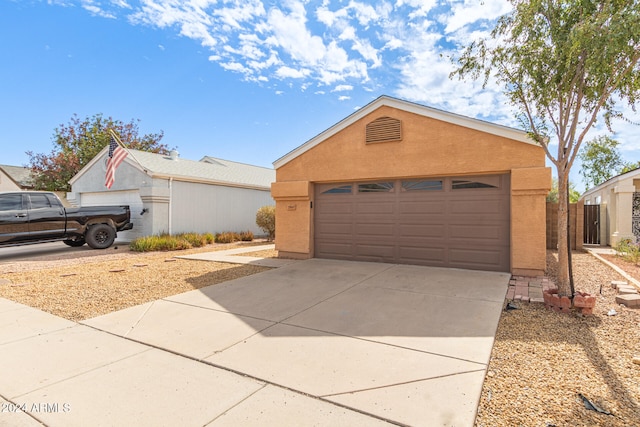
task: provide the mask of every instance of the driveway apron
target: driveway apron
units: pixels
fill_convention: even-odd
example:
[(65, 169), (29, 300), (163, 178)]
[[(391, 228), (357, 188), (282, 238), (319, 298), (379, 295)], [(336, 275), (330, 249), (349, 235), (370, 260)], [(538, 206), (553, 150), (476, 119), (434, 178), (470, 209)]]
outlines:
[[(8, 380), (0, 382), (0, 401), (68, 403), (73, 410), (30, 414), (47, 425), (116, 425), (133, 422), (137, 425), (332, 425), (469, 426), (473, 425), (510, 274), (401, 265), (313, 259), (292, 263), (273, 270), (159, 300), (75, 324), (42, 314), (23, 328), (6, 332), (16, 314), (35, 310), (0, 299), (0, 364), (18, 366)], [(38, 365), (38, 358), (50, 348), (51, 361)], [(26, 358), (30, 367), (24, 367), (19, 356), (34, 353)], [(46, 329), (43, 315), (52, 326)]]

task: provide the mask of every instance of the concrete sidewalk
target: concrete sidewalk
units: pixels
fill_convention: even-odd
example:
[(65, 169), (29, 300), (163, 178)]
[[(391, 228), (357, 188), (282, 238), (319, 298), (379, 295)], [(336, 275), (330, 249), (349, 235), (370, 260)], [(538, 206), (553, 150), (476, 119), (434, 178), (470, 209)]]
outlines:
[(77, 324), (0, 298), (0, 363), (5, 367), (0, 385), (3, 408), (21, 407), (26, 413), (2, 411), (0, 425), (40, 425), (37, 421), (52, 426), (176, 426), (242, 426), (359, 425), (472, 426), (510, 274), (384, 264), (312, 259), (102, 316)]

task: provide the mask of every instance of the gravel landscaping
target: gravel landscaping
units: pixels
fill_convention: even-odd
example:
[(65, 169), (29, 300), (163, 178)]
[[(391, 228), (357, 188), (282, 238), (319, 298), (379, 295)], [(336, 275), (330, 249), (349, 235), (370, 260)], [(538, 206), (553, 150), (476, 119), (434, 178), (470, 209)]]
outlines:
[(15, 301), (73, 321), (79, 321), (158, 299), (253, 274), (270, 269), (265, 267), (180, 259), (172, 258), (178, 255), (234, 248), (245, 245), (210, 245), (204, 248), (160, 253), (136, 253), (123, 248), (110, 250), (105, 254), (70, 258), (66, 255), (59, 255), (36, 260), (0, 264), (0, 297)]
[[(576, 289), (599, 295), (593, 315), (560, 314), (548, 310), (540, 303), (518, 303), (519, 309), (502, 312), (476, 421), (476, 426), (539, 426), (543, 427), (562, 426), (640, 426), (640, 366), (632, 362), (633, 357), (640, 355), (640, 310), (628, 309), (615, 303), (615, 290), (610, 287), (611, 280), (625, 280), (618, 273), (588, 253), (573, 253), (574, 282)], [(557, 253), (549, 251), (547, 259), (547, 276), (554, 278), (557, 270)], [(606, 415), (586, 408), (580, 394), (611, 415)], [(611, 316), (607, 314), (612, 308), (617, 314)]]
[[(640, 356), (640, 309), (628, 309), (615, 303), (615, 290), (610, 287), (611, 280), (625, 280), (616, 272), (588, 253), (573, 253), (575, 289), (599, 295), (593, 315), (559, 314), (548, 310), (540, 303), (517, 302), (518, 309), (502, 312), (487, 374), (482, 392), (476, 423), (477, 427), (510, 426), (640, 426), (640, 366), (632, 362), (633, 356)], [(88, 258), (59, 256), (31, 261), (0, 263), (0, 297), (23, 303), (74, 321), (78, 321), (142, 303), (263, 271), (268, 268), (254, 266), (176, 259), (176, 255), (231, 248), (239, 245), (213, 245), (195, 250), (144, 254), (130, 252), (127, 248), (111, 249)], [(557, 254), (549, 250), (547, 258), (547, 276), (553, 279), (557, 268)], [(587, 409), (581, 395), (611, 415)], [(271, 257), (278, 255), (274, 250), (245, 255)], [(640, 274), (640, 270), (626, 266), (629, 273)], [(607, 315), (612, 308), (617, 314)]]

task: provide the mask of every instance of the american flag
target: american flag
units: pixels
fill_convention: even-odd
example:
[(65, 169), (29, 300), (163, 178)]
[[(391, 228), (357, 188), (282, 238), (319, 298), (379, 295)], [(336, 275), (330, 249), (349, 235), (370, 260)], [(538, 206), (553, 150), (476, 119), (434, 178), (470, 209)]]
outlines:
[(120, 146), (113, 135), (111, 135), (108, 155), (107, 164), (107, 168), (105, 180), (105, 186), (110, 189), (113, 184), (115, 180), (115, 170), (126, 157), (128, 153), (124, 148)]

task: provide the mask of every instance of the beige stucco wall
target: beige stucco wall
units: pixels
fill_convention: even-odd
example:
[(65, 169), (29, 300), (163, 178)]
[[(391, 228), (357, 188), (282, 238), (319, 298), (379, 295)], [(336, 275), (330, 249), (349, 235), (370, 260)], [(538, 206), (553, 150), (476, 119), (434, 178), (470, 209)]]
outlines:
[(20, 191), (21, 189), (12, 179), (1, 170), (0, 171), (0, 191)]
[(640, 180), (636, 171), (633, 171), (610, 180), (593, 189), (586, 192), (580, 199), (586, 204), (600, 204), (600, 228), (601, 244), (613, 246), (617, 245), (622, 239), (635, 239), (632, 228), (632, 209), (634, 192), (640, 191)]
[[(545, 165), (545, 156), (541, 147), (513, 140), (387, 106), (383, 106), (276, 169), (276, 182), (272, 186), (272, 195), (276, 201), (276, 248), (284, 255), (302, 258), (313, 257), (313, 199), (315, 183), (351, 181), (386, 178), (400, 179), (414, 176), (425, 177), (510, 173), (512, 177), (511, 214), (512, 218), (511, 241), (512, 247), (511, 264), (513, 272), (542, 274), (545, 267), (545, 198), (551, 186), (551, 172)], [(402, 141), (371, 144), (365, 144), (365, 128), (367, 123), (384, 116), (402, 120)]]

